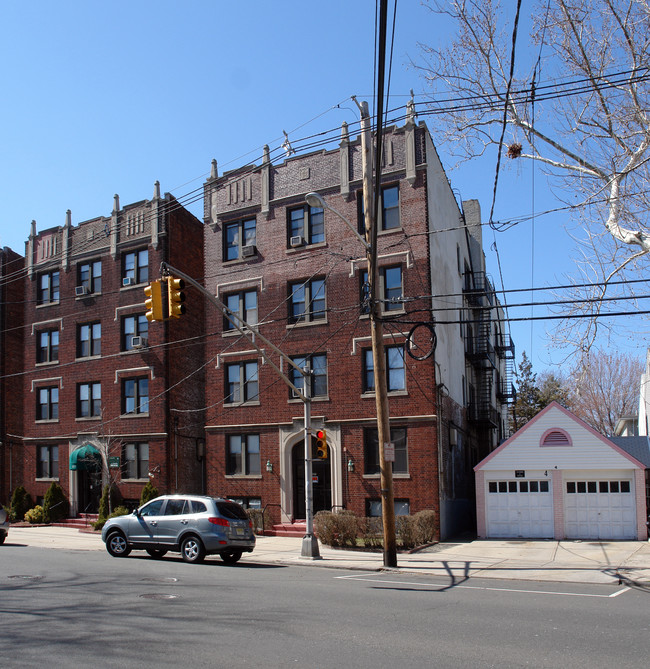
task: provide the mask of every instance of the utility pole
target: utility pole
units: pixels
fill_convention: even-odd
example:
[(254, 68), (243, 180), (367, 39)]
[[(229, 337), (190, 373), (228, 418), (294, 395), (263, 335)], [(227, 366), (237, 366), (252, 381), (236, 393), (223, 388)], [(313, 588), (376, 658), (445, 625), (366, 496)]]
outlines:
[[(379, 293), (377, 235), (377, 220), (374, 214), (376, 210), (372, 196), (371, 159), (371, 129), (367, 102), (360, 103), (353, 98), (359, 108), (361, 116), (361, 136), (364, 221), (367, 246), (369, 312), (370, 320), (374, 373), (380, 469), (380, 482), (382, 507), (383, 543), (383, 566), (397, 568), (396, 532), (395, 523), (392, 461), (386, 461), (386, 447), (390, 442), (390, 428), (386, 372), (386, 362), (381, 315), (381, 301), (377, 299)], [(381, 197), (381, 191), (378, 186), (376, 197)]]

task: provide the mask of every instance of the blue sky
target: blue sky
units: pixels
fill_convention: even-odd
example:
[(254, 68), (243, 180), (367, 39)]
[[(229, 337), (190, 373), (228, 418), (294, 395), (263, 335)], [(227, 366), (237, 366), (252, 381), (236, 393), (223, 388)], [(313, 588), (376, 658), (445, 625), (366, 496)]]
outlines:
[[(124, 204), (152, 197), (154, 182), (180, 198), (201, 187), (215, 157), (221, 172), (259, 158), (263, 145), (280, 146), (285, 129), (294, 140), (356, 121), (359, 115), (349, 96), (372, 100), (375, 0), (311, 2), (289, 0), (236, 2), (196, 0), (186, 2), (115, 0), (104, 2), (64, 0), (60, 2), (3, 0), (0, 6), (0, 197), (0, 244), (22, 253), (34, 218), (38, 231), (64, 224), (66, 210), (71, 209), (73, 224), (101, 215), (110, 215), (115, 192)], [(491, 246), (496, 240), (506, 289), (561, 284), (572, 270), (572, 242), (559, 219), (544, 217), (499, 234), (484, 230), (484, 246), (495, 285), (501, 285), (496, 256)], [(418, 101), (424, 100), (425, 83), (408, 64), (409, 57), (418, 57), (417, 43), (444, 39), (448, 28), (416, 0), (402, 0), (398, 4), (389, 107), (405, 104), (412, 88)], [(530, 168), (520, 167), (501, 176), (494, 220), (531, 214), (555, 206), (542, 176), (536, 176), (534, 193)], [(490, 211), (496, 155), (487, 156), (483, 163), (452, 171), (452, 160), (438, 147), (452, 185), (462, 199), (479, 198), (486, 220)], [(545, 332), (553, 322), (512, 325), (518, 356), (525, 349), (538, 371), (563, 358), (562, 351), (548, 350)], [(643, 355), (642, 341), (630, 334), (617, 343)], [(188, 208), (202, 219), (201, 199)], [(436, 142), (435, 116), (426, 120)]]

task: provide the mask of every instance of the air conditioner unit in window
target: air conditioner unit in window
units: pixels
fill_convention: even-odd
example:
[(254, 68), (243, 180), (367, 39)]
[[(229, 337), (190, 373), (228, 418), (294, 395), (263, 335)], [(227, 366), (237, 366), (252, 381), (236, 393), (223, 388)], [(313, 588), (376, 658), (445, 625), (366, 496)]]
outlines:
[(78, 298), (79, 297), (89, 294), (90, 291), (86, 285), (75, 286), (75, 294)]
[(133, 350), (134, 349), (141, 349), (146, 347), (147, 343), (147, 339), (141, 336), (133, 336), (131, 341)]
[(301, 236), (294, 236), (290, 238), (290, 246), (293, 248), (299, 247), (305, 245), (305, 239)]
[(123, 285), (124, 287), (134, 285), (135, 283), (134, 279), (131, 277), (125, 277), (127, 278), (123, 278)]
[(255, 245), (246, 245), (242, 247), (242, 256), (243, 258), (250, 257), (254, 256), (256, 253), (256, 249)]

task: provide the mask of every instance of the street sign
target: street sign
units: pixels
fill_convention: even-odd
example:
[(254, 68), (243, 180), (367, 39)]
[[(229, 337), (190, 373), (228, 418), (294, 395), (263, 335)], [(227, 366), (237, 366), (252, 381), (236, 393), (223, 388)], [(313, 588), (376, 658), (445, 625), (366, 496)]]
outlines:
[(395, 446), (394, 442), (384, 443), (384, 460), (388, 462), (395, 462)]
[(120, 466), (120, 457), (118, 456), (111, 456), (108, 458), (109, 462), (109, 468), (113, 469), (115, 468), (119, 468)]

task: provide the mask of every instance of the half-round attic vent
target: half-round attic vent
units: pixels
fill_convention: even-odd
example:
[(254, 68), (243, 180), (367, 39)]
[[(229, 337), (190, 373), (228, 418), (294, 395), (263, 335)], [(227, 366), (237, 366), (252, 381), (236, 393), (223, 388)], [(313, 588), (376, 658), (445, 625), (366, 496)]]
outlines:
[(539, 445), (543, 447), (554, 446), (572, 446), (572, 442), (570, 437), (567, 432), (559, 428), (553, 428), (546, 431), (542, 437)]

